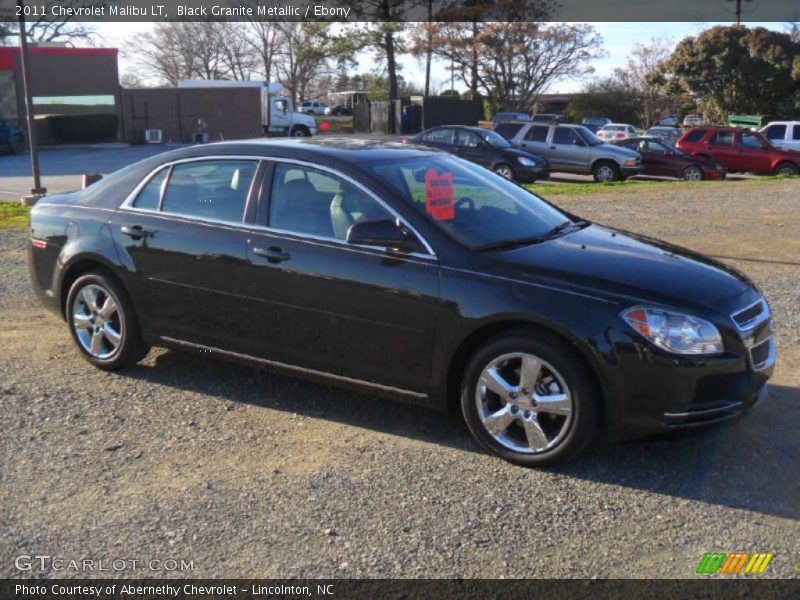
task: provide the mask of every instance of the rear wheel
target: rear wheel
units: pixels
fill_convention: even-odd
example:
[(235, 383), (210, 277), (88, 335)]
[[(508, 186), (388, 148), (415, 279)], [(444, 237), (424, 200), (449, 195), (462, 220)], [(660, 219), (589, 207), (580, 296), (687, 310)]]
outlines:
[(494, 167), (494, 172), (503, 177), (510, 180), (514, 180), (513, 172), (510, 166), (506, 164), (502, 163)]
[(553, 336), (532, 331), (519, 331), (494, 338), (476, 352), (468, 364), (462, 381), (461, 404), (465, 420), (473, 435), (484, 448), (506, 460), (524, 466), (541, 468), (571, 459), (590, 441), (596, 425), (599, 402), (594, 380), (581, 358), (563, 341)]
[(774, 172), (776, 175), (793, 176), (798, 174), (798, 166), (792, 163), (786, 162), (779, 164), (776, 168)]
[(596, 182), (613, 182), (621, 179), (620, 172), (618, 166), (612, 162), (606, 161), (599, 161), (593, 168), (592, 173)]
[(685, 168), (682, 173), (682, 179), (688, 181), (699, 181), (703, 179), (703, 174), (702, 170), (698, 166), (690, 165)]
[(135, 363), (146, 355), (149, 349), (142, 341), (137, 319), (132, 305), (124, 289), (108, 272), (101, 270), (88, 272), (76, 279), (69, 291), (66, 306), (66, 316), (72, 336), (85, 359), (101, 369), (112, 370)]
[(24, 152), (25, 148), (25, 141), (22, 135), (16, 133), (12, 138), (10, 144), (10, 149), (13, 154), (20, 154)]

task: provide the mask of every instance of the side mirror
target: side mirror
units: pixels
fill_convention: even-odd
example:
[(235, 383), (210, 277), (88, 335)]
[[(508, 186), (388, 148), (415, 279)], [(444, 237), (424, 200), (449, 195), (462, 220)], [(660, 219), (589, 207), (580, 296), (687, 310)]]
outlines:
[(423, 250), (422, 245), (414, 234), (400, 227), (396, 221), (389, 219), (362, 221), (353, 224), (348, 230), (346, 240), (348, 244), (379, 246), (388, 248), (403, 252), (414, 252)]

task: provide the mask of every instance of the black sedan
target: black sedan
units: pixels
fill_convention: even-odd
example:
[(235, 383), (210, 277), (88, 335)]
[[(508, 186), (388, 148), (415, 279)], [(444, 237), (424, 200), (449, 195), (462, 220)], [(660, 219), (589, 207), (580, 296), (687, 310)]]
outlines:
[(45, 197), (32, 210), (29, 250), (32, 281), (41, 302), (65, 319), (80, 355), (101, 369), (117, 369), (140, 361), (154, 345), (223, 357), (396, 397), (444, 411), (460, 408), (470, 430), (484, 447), (509, 461), (528, 466), (549, 465), (575, 455), (598, 429), (646, 433), (721, 421), (744, 414), (764, 397), (775, 360), (770, 309), (764, 297), (743, 274), (699, 254), (648, 238), (599, 226), (565, 212), (502, 177), (444, 153), (398, 144), (333, 139), (316, 141), (227, 143), (197, 146), (160, 155), (132, 165), (76, 193)]
[(665, 139), (648, 137), (634, 137), (615, 142), (613, 144), (637, 151), (641, 155), (643, 168), (641, 174), (646, 175), (672, 177), (690, 181), (725, 179), (727, 173), (727, 169), (711, 158), (689, 155), (676, 147)]
[(505, 138), (493, 131), (478, 127), (464, 126), (441, 126), (431, 128), (411, 138), (406, 138), (403, 142), (433, 147), (451, 153), (489, 169), (506, 178), (522, 183), (532, 183), (538, 179), (547, 179), (550, 174), (549, 164), (546, 159), (534, 153), (515, 147)]

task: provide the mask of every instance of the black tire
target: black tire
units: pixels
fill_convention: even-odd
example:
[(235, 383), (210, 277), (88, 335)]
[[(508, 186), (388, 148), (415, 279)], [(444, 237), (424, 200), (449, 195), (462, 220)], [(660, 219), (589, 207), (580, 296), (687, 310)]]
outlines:
[[(598, 420), (600, 401), (600, 394), (595, 380), (582, 358), (569, 344), (554, 335), (534, 330), (521, 329), (491, 338), (475, 352), (467, 364), (463, 376), (460, 390), (462, 412), (468, 428), (479, 443), (490, 452), (512, 463), (527, 467), (545, 467), (568, 461), (577, 455), (592, 439)], [(560, 442), (540, 452), (527, 454), (510, 449), (499, 442), (486, 428), (479, 413), (478, 381), (485, 367), (500, 356), (520, 352), (535, 355), (557, 370), (567, 387), (572, 403), (571, 419), (563, 426)]]
[(22, 154), (25, 150), (25, 141), (23, 136), (19, 134), (15, 134), (12, 138), (9, 146), (12, 153), (17, 155)]
[(681, 179), (687, 181), (700, 181), (704, 179), (704, 175), (702, 169), (694, 165), (688, 165), (683, 171), (681, 175)]
[[(143, 341), (135, 311), (127, 293), (118, 281), (106, 270), (98, 269), (86, 273), (77, 278), (70, 288), (65, 307), (65, 317), (71, 334), (82, 356), (93, 365), (103, 370), (114, 370), (134, 364), (146, 356), (150, 349)], [(99, 288), (116, 303), (118, 315), (116, 319), (117, 330), (120, 335), (120, 341), (117, 347), (105, 356), (96, 356), (84, 347), (76, 328), (74, 316), (81, 293), (89, 285), (93, 290)]]
[(612, 161), (602, 160), (596, 163), (592, 168), (592, 172), (595, 182), (613, 182), (621, 180), (621, 174), (618, 165)]
[(782, 162), (777, 165), (773, 174), (777, 175), (794, 176), (798, 174), (798, 166), (793, 163), (789, 162)]
[(303, 126), (294, 126), (290, 132), (290, 137), (310, 137), (310, 133), (309, 133), (308, 129)]
[(500, 176), (513, 181), (515, 180), (513, 169), (508, 164), (504, 163), (500, 163), (493, 167), (493, 171)]

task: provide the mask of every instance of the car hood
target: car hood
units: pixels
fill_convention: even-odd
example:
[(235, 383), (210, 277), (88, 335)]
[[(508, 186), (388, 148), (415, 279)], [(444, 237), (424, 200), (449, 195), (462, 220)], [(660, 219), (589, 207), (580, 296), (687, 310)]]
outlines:
[(614, 155), (625, 161), (630, 158), (637, 158), (641, 156), (637, 151), (615, 145), (614, 143), (605, 143), (592, 147), (594, 152), (609, 155)]
[(501, 260), (509, 271), (507, 275), (523, 280), (636, 298), (641, 301), (650, 301), (677, 306), (700, 305), (707, 307), (740, 294), (754, 286), (745, 275), (734, 269), (695, 252), (647, 237), (594, 225), (545, 242), (512, 250), (497, 252), (494, 256)]

